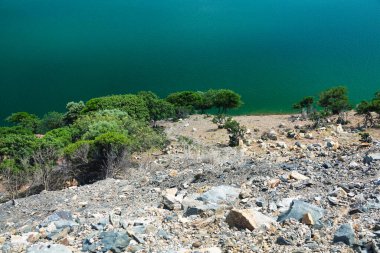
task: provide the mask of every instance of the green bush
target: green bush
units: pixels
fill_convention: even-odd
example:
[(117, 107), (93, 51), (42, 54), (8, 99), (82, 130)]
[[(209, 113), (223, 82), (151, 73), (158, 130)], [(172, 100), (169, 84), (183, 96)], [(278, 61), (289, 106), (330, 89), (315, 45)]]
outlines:
[(154, 124), (154, 128), (156, 125), (156, 121), (161, 120), (168, 119), (174, 117), (175, 113), (175, 109), (174, 105), (164, 100), (159, 98), (155, 93), (148, 91), (143, 91), (138, 93), (138, 96), (142, 98), (145, 102), (149, 111), (149, 118)]
[(351, 109), (348, 96), (347, 93), (347, 88), (342, 86), (340, 86), (336, 87), (330, 88), (320, 93), (319, 98), (318, 104), (328, 112), (334, 115), (337, 115), (341, 113), (350, 109)]
[(40, 120), (36, 115), (25, 112), (17, 112), (10, 115), (10, 116), (6, 118), (6, 121), (17, 125), (22, 127), (34, 133), (37, 133), (38, 128), (40, 124)]
[(64, 114), (62, 113), (56, 112), (52, 111), (54, 112), (49, 112), (43, 116), (43, 117), (40, 122), (38, 129), (38, 132), (41, 133), (45, 133), (51, 130), (63, 127), (65, 125), (64, 118)]
[(225, 89), (219, 89), (221, 90), (216, 90), (214, 94), (213, 95), (213, 103), (216, 108), (218, 108), (218, 113), (226, 113), (228, 109), (238, 108), (239, 107), (243, 104), (240, 95), (231, 90)]
[(64, 121), (66, 125), (68, 125), (74, 123), (76, 119), (78, 119), (82, 112), (85, 108), (85, 105), (83, 101), (75, 102), (72, 101), (72, 102), (67, 103), (66, 108), (67, 111), (64, 116)]
[(109, 109), (115, 109), (120, 110), (125, 112), (134, 119), (138, 120), (147, 121), (149, 118), (149, 111), (145, 102), (142, 98), (136, 95), (126, 94), (128, 95), (115, 95), (109, 96), (90, 99), (85, 105), (83, 112), (87, 113), (90, 112)]

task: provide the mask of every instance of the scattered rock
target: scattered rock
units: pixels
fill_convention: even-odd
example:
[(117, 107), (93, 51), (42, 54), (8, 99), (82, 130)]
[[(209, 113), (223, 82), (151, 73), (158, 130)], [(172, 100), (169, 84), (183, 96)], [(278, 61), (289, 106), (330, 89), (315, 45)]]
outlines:
[(291, 179), (300, 180), (309, 180), (310, 178), (301, 174), (296, 171), (292, 171), (289, 175), (290, 180)]
[(355, 240), (355, 232), (351, 225), (349, 224), (344, 224), (339, 227), (334, 236), (333, 242), (336, 243), (342, 242), (346, 244), (347, 245), (351, 246), (354, 244)]
[(29, 253), (72, 253), (73, 251), (68, 248), (67, 247), (62, 245), (56, 244), (39, 243), (39, 244), (32, 245), (30, 248), (28, 248), (26, 252)]
[(305, 214), (309, 214), (314, 222), (318, 225), (319, 220), (324, 216), (325, 211), (321, 208), (305, 202), (298, 200), (293, 200), (292, 204), (289, 210), (278, 217), (278, 222), (282, 222), (286, 220), (291, 218), (295, 219), (299, 221), (303, 219)]
[(242, 210), (232, 209), (226, 218), (226, 221), (230, 227), (236, 227), (240, 229), (248, 229), (252, 231), (252, 230), (257, 229), (261, 227), (269, 228), (271, 225), (275, 224), (275, 220), (253, 209), (246, 209)]

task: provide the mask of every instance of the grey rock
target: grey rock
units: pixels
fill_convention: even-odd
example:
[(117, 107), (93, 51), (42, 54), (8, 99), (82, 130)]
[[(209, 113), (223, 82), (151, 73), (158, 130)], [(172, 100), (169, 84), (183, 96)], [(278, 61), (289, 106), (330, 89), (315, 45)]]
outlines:
[(347, 245), (351, 246), (354, 244), (355, 240), (355, 233), (351, 225), (349, 224), (344, 224), (339, 227), (334, 236), (333, 242), (336, 243), (342, 242), (346, 244)]
[(278, 222), (282, 222), (288, 219), (292, 218), (297, 220), (301, 220), (305, 214), (309, 213), (312, 217), (313, 219), (316, 223), (316, 225), (321, 225), (321, 224), (319, 220), (324, 216), (325, 210), (309, 203), (298, 200), (293, 200), (292, 204), (287, 212), (282, 213), (278, 218)]
[(224, 202), (231, 203), (233, 202), (239, 197), (240, 189), (230, 186), (225, 185), (221, 185), (221, 186), (214, 187), (200, 196), (198, 199), (199, 200), (209, 203), (226, 203)]
[(40, 225), (42, 227), (48, 226), (50, 223), (60, 221), (73, 221), (73, 218), (71, 212), (67, 211), (58, 211), (54, 213), (46, 218)]
[(277, 238), (276, 243), (280, 245), (293, 245), (293, 243), (289, 240), (281, 236)]
[(110, 250), (111, 251), (116, 253), (123, 252), (125, 252), (123, 250), (129, 245), (130, 241), (130, 240), (129, 236), (125, 233), (114, 232), (110, 231), (111, 232), (104, 232), (100, 233), (99, 237), (101, 240), (102, 248), (102, 252), (106, 252)]
[(72, 250), (71, 250), (66, 247), (62, 245), (56, 244), (50, 244), (40, 243), (38, 244), (33, 245), (29, 248), (28, 248), (26, 252), (29, 253), (72, 253)]
[(368, 153), (364, 158), (363, 162), (369, 164), (372, 162), (380, 160), (380, 152), (375, 152), (377, 153)]
[(162, 229), (160, 229), (157, 234), (158, 234), (158, 236), (165, 239), (166, 240), (167, 240), (171, 239), (171, 235), (169, 233)]

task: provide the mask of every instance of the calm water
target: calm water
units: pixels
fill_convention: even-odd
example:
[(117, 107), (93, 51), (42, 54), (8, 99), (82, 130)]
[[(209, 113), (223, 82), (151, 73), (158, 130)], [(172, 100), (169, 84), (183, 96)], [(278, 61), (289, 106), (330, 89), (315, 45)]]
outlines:
[(304, 95), (315, 94), (326, 87), (343, 84), (349, 87), (351, 95), (356, 101), (370, 96), (380, 88), (380, 0), (123, 0), (0, 0), (0, 118), (14, 111), (28, 111), (39, 114), (53, 110), (63, 111), (67, 101), (88, 99), (95, 96), (133, 92), (140, 90), (152, 90), (163, 96), (173, 91), (185, 89), (231, 88), (242, 94), (246, 105), (238, 112), (276, 112), (287, 111), (293, 102)]

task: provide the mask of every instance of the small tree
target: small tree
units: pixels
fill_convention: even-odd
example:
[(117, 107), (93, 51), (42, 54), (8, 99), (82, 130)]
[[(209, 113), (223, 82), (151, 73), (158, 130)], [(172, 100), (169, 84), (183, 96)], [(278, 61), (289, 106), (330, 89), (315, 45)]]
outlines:
[(197, 110), (200, 110), (200, 113), (203, 114), (208, 110), (213, 108), (214, 107), (214, 103), (216, 92), (216, 91), (211, 89), (205, 92), (199, 92), (199, 93), (201, 96), (201, 98), (197, 106), (196, 107)]
[(6, 119), (7, 122), (13, 123), (17, 125), (25, 128), (28, 129), (34, 133), (37, 133), (37, 130), (40, 124), (40, 119), (36, 115), (28, 113), (29, 112), (17, 112), (12, 114), (8, 117)]
[(83, 101), (75, 102), (71, 101), (73, 102), (69, 102), (66, 106), (67, 111), (64, 116), (64, 123), (68, 125), (74, 123), (74, 121), (78, 118), (85, 107), (85, 105)]
[(45, 133), (51, 130), (63, 127), (65, 124), (64, 119), (65, 115), (62, 113), (57, 112), (53, 111), (54, 112), (49, 112), (43, 116), (43, 117), (40, 122), (39, 131), (41, 133)]
[(339, 115), (338, 120), (339, 123), (346, 123), (347, 120), (345, 119), (344, 114), (347, 110), (351, 109), (348, 96), (347, 93), (347, 88), (342, 86), (337, 86), (339, 87), (334, 87), (326, 90), (320, 93), (319, 98), (318, 104), (322, 107), (324, 108), (324, 110), (330, 114), (335, 115)]
[(315, 97), (310, 96), (306, 96), (308, 97), (305, 97), (297, 103), (293, 104), (293, 109), (300, 110), (301, 110), (302, 113), (305, 112), (307, 117), (313, 110), (314, 98)]
[(151, 122), (153, 123), (153, 127), (157, 127), (157, 121), (167, 119), (173, 117), (175, 113), (175, 109), (173, 105), (170, 103), (164, 100), (159, 98), (156, 94), (150, 91), (142, 91), (138, 93), (138, 97), (139, 96), (144, 99), (148, 108)]
[(215, 92), (214, 99), (214, 104), (218, 109), (218, 113), (226, 113), (228, 109), (231, 109), (240, 107), (243, 103), (240, 95), (231, 90), (225, 89), (220, 89)]
[(374, 105), (372, 101), (371, 102), (365, 101), (363, 101), (359, 103), (356, 108), (356, 111), (358, 115), (363, 115), (364, 119), (364, 120), (363, 124), (365, 128), (370, 127), (372, 127), (374, 123), (372, 113), (375, 109)]
[(245, 127), (240, 125), (240, 123), (235, 120), (234, 120), (231, 118), (229, 118), (224, 125), (224, 127), (227, 131), (229, 134), (229, 146), (234, 147), (239, 146), (239, 144), (240, 140), (243, 140), (245, 135), (246, 129)]

